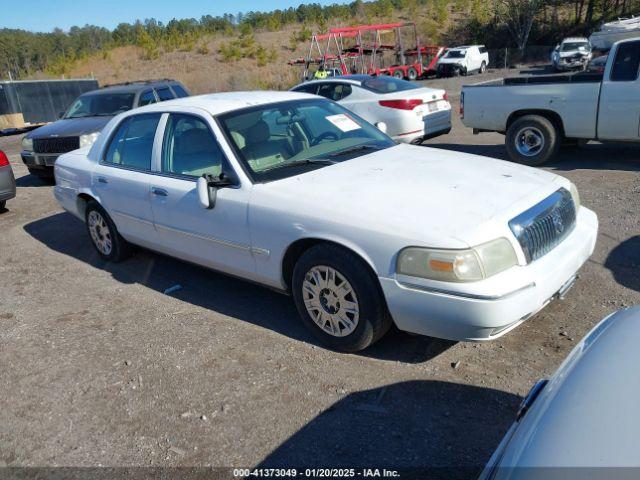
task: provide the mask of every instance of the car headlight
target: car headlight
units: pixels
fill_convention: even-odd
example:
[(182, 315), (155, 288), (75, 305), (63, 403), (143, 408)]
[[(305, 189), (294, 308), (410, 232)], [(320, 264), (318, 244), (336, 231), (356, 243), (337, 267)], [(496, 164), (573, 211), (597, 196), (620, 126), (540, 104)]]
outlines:
[(578, 190), (576, 186), (576, 185), (571, 182), (570, 185), (570, 194), (571, 194), (576, 212), (578, 211), (581, 205), (581, 202)]
[(22, 148), (27, 151), (33, 151), (33, 139), (25, 136), (22, 140)]
[(80, 148), (93, 145), (94, 142), (96, 141), (100, 134), (100, 132), (94, 132), (94, 133), (82, 135), (80, 137)]
[(461, 250), (451, 250), (414, 247), (406, 248), (400, 252), (397, 262), (397, 270), (399, 274), (441, 281), (458, 283), (479, 281), (488, 278), (513, 266), (517, 265), (517, 256), (510, 242), (505, 238), (500, 238), (469, 249)]

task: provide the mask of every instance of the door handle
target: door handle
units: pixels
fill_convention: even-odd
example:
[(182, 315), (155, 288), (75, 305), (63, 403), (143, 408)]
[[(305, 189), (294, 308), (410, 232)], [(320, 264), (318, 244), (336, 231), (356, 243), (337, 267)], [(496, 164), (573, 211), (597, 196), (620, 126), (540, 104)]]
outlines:
[(153, 186), (151, 190), (154, 195), (166, 197), (168, 196), (168, 192), (165, 190), (160, 188), (154, 187)]
[(106, 184), (108, 183), (108, 180), (104, 177), (98, 177), (97, 180), (99, 183)]

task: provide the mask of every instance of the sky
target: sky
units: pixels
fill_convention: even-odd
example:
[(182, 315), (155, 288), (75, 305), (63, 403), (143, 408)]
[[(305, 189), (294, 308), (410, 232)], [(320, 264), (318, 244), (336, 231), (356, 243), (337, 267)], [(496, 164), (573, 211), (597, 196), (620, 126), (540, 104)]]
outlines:
[(303, 3), (319, 3), (324, 5), (334, 3), (348, 3), (341, 0), (310, 0), (306, 2), (285, 0), (144, 0), (0, 0), (0, 28), (18, 28), (31, 31), (50, 32), (56, 27), (66, 30), (75, 25), (80, 26), (91, 24), (113, 29), (118, 23), (125, 22), (132, 23), (137, 19), (154, 18), (165, 23), (173, 18), (198, 18), (206, 14), (217, 16), (226, 13), (236, 14), (240, 12), (257, 11), (268, 11), (298, 6)]

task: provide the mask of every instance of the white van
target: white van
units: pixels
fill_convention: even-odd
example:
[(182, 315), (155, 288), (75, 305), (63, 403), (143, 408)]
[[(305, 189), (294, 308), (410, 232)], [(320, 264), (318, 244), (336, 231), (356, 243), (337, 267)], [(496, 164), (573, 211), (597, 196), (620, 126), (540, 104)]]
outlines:
[(439, 77), (446, 76), (466, 75), (472, 73), (484, 73), (489, 65), (489, 56), (487, 48), (482, 45), (473, 45), (471, 46), (462, 46), (449, 49), (443, 57), (437, 62), (437, 73)]

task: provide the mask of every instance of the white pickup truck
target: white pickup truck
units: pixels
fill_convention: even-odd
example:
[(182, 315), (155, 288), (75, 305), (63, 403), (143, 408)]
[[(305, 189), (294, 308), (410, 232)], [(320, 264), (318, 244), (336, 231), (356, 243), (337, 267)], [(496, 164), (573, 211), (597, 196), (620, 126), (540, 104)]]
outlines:
[(499, 132), (505, 134), (506, 147), (511, 160), (531, 166), (542, 165), (554, 156), (561, 144), (577, 144), (590, 140), (632, 142), (640, 142), (640, 37), (619, 42), (614, 45), (609, 55), (604, 74), (580, 73), (572, 75), (519, 77), (463, 87), (460, 109), (463, 125), (474, 129), (474, 133), (487, 132)]

